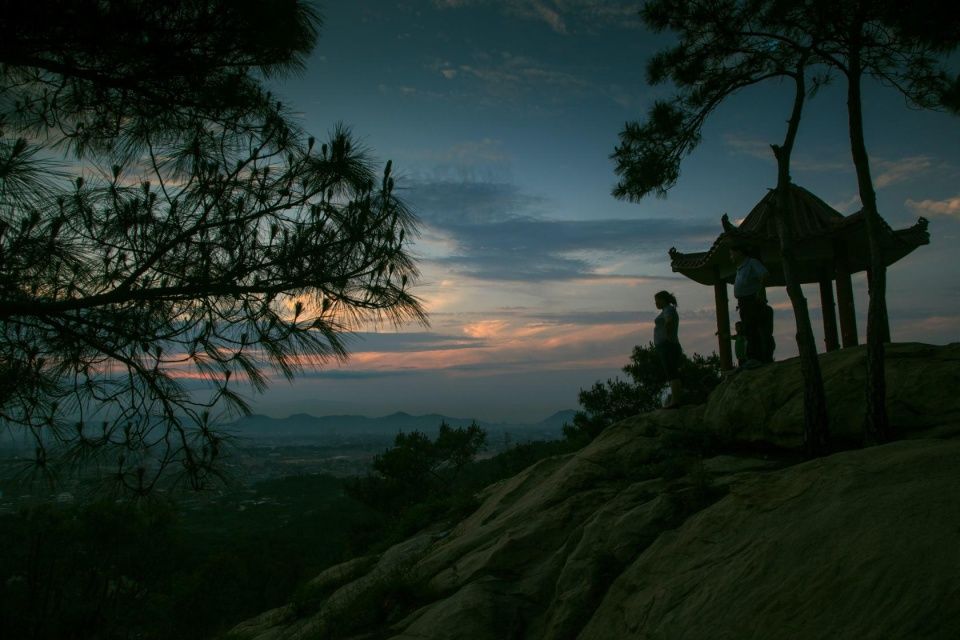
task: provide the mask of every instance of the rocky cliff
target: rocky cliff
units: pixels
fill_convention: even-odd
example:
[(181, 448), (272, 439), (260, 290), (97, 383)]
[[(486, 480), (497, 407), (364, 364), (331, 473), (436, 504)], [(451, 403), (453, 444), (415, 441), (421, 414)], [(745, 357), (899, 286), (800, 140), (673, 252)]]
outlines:
[(593, 639), (960, 638), (960, 345), (891, 344), (887, 364), (890, 420), (906, 433), (904, 441), (863, 449), (848, 449), (858, 439), (863, 417), (865, 367), (862, 347), (821, 356), (836, 454), (805, 463), (794, 454), (802, 435), (802, 383), (796, 359), (737, 374), (724, 381), (705, 405), (650, 413), (616, 424), (579, 452), (541, 461), (512, 478), (487, 488), (477, 511), (448, 531), (426, 531), (380, 555), (333, 567), (313, 581), (308, 601), (270, 611), (233, 629), (230, 637), (247, 640), (323, 638), (470, 639)]

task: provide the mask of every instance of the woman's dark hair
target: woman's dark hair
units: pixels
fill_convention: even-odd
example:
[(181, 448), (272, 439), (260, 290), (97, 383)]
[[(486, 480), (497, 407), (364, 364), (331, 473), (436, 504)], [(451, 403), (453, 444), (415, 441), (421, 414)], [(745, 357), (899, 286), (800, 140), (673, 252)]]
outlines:
[(661, 290), (655, 294), (655, 299), (660, 299), (665, 301), (675, 306), (677, 305), (677, 300), (675, 296), (671, 293), (665, 290)]

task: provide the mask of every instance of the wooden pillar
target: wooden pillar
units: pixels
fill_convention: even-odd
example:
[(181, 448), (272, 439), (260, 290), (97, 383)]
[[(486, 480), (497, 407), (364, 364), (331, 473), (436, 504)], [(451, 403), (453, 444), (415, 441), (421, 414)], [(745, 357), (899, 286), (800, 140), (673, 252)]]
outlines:
[(727, 283), (720, 279), (718, 271), (714, 270), (716, 280), (714, 285), (718, 335), (718, 351), (720, 360), (721, 370), (725, 371), (733, 368), (733, 362), (731, 350), (730, 326), (727, 287)]
[(837, 302), (842, 346), (846, 348), (858, 345), (857, 329), (851, 277), (845, 266), (838, 264), (836, 280)]
[(826, 351), (829, 352), (839, 349), (839, 341), (835, 305), (831, 278), (826, 278), (819, 281), (824, 332), (824, 338)]

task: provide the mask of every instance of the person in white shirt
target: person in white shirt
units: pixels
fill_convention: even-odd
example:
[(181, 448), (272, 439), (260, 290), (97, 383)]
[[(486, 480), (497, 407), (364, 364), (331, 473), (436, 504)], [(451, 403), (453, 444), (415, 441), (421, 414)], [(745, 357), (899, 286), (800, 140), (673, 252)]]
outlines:
[(669, 402), (663, 407), (667, 410), (680, 407), (681, 381), (679, 370), (682, 359), (682, 350), (678, 337), (679, 316), (676, 309), (677, 301), (674, 295), (666, 291), (657, 292), (654, 299), (656, 308), (661, 310), (659, 315), (655, 318), (654, 333), (654, 346), (663, 367), (670, 386), (671, 393)]

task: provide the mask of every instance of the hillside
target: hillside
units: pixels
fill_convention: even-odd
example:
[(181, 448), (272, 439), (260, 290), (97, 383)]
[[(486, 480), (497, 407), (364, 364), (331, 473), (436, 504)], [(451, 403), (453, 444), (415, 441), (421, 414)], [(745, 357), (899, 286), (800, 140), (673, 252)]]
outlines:
[(300, 601), (236, 626), (230, 638), (256, 640), (323, 638), (469, 639), (554, 638), (742, 639), (807, 638), (956, 638), (960, 632), (960, 382), (960, 345), (891, 344), (887, 365), (891, 421), (906, 432), (905, 440), (873, 448), (842, 450), (857, 439), (863, 413), (864, 349), (858, 347), (821, 356), (837, 454), (804, 463), (793, 452), (801, 437), (802, 387), (796, 359), (737, 374), (720, 385), (706, 405), (640, 415), (612, 426), (586, 448), (569, 455), (547, 459), (484, 491), (480, 508), (449, 530), (425, 531), (377, 557), (360, 558), (318, 575)]

